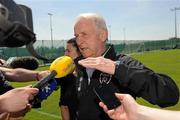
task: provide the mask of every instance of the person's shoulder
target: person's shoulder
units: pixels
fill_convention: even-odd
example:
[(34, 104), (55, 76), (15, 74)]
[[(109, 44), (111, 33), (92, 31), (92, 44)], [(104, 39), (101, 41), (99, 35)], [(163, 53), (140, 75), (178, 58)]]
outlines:
[(122, 63), (125, 62), (126, 63), (127, 62), (134, 61), (138, 61), (136, 60), (132, 57), (128, 55), (121, 53), (122, 54), (118, 54), (116, 57), (116, 60), (118, 60), (122, 62)]
[(131, 57), (125, 54), (121, 53), (116, 56), (117, 59), (122, 59), (129, 58)]

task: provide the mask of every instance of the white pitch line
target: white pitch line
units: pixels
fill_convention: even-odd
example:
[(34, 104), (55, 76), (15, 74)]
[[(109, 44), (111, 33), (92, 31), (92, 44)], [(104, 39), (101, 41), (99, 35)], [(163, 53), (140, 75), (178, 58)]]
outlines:
[(38, 110), (32, 110), (34, 111), (44, 115), (54, 117), (52, 118), (60, 119), (60, 116), (49, 113), (40, 111)]

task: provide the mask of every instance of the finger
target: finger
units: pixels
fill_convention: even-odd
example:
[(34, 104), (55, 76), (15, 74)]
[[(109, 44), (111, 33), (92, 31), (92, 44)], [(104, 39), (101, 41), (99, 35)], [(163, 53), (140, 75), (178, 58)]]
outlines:
[(102, 107), (105, 112), (109, 111), (108, 110), (107, 106), (102, 102), (101, 103), (100, 101), (99, 106)]
[(124, 101), (123, 100), (127, 94), (125, 94), (115, 93), (115, 95), (120, 101)]
[(36, 94), (40, 91), (36, 88), (29, 88), (28, 87), (27, 92), (29, 95), (34, 95), (32, 96), (38, 95)]
[(21, 111), (21, 113), (23, 116), (28, 112), (31, 110), (32, 106), (28, 103), (27, 105), (26, 103), (26, 108)]
[(82, 65), (86, 65), (93, 64), (91, 65), (96, 64), (97, 64), (96, 60), (81, 60), (83, 61), (79, 61), (77, 62)]
[(30, 111), (30, 110), (32, 107), (32, 105), (28, 103), (26, 108)]
[(126, 114), (124, 113), (116, 115), (117, 118), (119, 118), (119, 120), (126, 120), (127, 118)]
[(88, 60), (95, 61), (93, 60), (97, 59), (97, 57), (93, 58), (95, 57), (88, 57), (88, 58), (80, 60), (81, 61), (90, 61)]
[(95, 63), (81, 63), (79, 64), (87, 68), (96, 68), (97, 64)]
[(95, 58), (87, 58), (85, 59), (79, 60), (78, 63), (89, 62), (93, 62), (99, 59)]
[(113, 119), (115, 119), (115, 113), (114, 109), (107, 111), (108, 116)]
[(30, 94), (28, 100), (33, 100), (35, 95), (31, 94), (31, 96)]
[(103, 102), (99, 102), (99, 106), (102, 107), (104, 106)]

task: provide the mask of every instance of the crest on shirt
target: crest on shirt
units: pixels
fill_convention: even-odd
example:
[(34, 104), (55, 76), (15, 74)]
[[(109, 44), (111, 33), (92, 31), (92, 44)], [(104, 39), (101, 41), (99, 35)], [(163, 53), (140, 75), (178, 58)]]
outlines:
[(109, 84), (110, 80), (111, 82), (112, 75), (105, 73), (101, 73), (99, 79), (100, 84), (107, 83), (105, 84)]

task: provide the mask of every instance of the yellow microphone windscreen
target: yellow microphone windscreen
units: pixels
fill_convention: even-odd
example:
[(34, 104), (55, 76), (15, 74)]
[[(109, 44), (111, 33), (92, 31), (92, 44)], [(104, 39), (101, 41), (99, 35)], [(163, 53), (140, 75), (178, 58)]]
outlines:
[(50, 71), (53, 72), (51, 71), (56, 71), (57, 75), (56, 74), (55, 78), (60, 78), (65, 76), (70, 73), (74, 70), (75, 66), (74, 62), (71, 57), (67, 56), (63, 56), (61, 57), (60, 57), (54, 60), (50, 66)]

